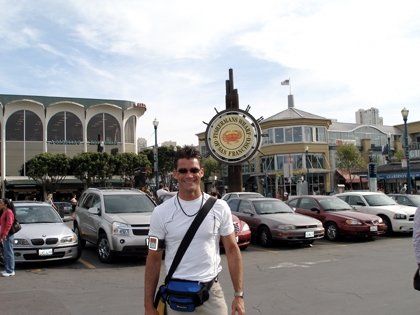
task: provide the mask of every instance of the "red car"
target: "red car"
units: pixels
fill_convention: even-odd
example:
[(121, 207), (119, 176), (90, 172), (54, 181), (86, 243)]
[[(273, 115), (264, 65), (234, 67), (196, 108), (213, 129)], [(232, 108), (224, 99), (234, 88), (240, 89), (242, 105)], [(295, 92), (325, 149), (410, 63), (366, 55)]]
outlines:
[(233, 222), (235, 231), (236, 240), (238, 245), (241, 250), (245, 250), (247, 248), (251, 241), (251, 231), (247, 223), (241, 220), (236, 216), (232, 215)]
[(375, 215), (358, 212), (348, 204), (339, 198), (334, 196), (310, 195), (306, 196), (292, 196), (287, 203), (291, 207), (298, 213), (306, 215), (317, 219), (321, 221), (325, 229), (325, 237), (330, 240), (335, 240), (340, 236), (350, 236), (364, 238), (371, 238), (377, 235), (384, 234), (386, 230), (386, 226), (381, 218)]
[[(247, 223), (241, 220), (236, 216), (232, 214), (232, 218), (234, 227), (236, 240), (238, 245), (241, 250), (245, 250), (249, 245), (251, 241), (251, 231)], [(223, 243), (224, 242), (220, 241), (220, 246), (223, 250)]]

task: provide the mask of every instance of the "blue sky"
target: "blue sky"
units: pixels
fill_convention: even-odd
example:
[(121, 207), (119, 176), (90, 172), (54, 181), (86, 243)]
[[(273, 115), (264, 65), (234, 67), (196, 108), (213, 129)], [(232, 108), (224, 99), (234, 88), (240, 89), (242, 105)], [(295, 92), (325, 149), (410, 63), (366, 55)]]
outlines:
[(225, 82), (228, 78), (229, 67), (233, 69), (235, 85), (239, 93), (240, 107), (244, 109), (250, 104), (253, 116), (267, 118), (287, 108), (288, 87), (280, 84), (284, 80), (290, 78), (292, 92), (298, 109), (343, 122), (355, 122), (355, 112), (359, 109), (378, 108), (385, 125), (402, 124), (401, 109), (406, 106), (410, 111), (408, 121), (419, 121), (420, 84), (420, 2), (413, 0), (390, 1), (386, 0), (262, 0), (201, 1), (195, 0), (153, 1), (135, 0), (13, 0), (0, 0), (1, 17), (0, 22), (0, 93), (69, 97), (121, 99), (145, 103), (148, 109), (139, 121), (138, 136), (147, 139), (150, 146), (154, 144), (154, 131), (152, 123), (155, 117), (159, 120), (158, 142), (173, 140), (180, 144), (198, 144), (195, 134), (205, 130), (206, 124), (215, 114), (214, 108), (220, 111), (225, 108)]

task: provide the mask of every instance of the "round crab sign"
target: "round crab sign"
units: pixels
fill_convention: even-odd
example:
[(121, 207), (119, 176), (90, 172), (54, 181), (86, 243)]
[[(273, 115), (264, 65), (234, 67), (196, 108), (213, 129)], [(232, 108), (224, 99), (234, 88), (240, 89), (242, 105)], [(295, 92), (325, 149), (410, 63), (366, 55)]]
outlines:
[(214, 116), (208, 125), (206, 132), (206, 144), (212, 156), (221, 162), (231, 164), (238, 164), (251, 158), (260, 147), (261, 139), (261, 130), (257, 120), (246, 111), (239, 109), (229, 109), (221, 112)]

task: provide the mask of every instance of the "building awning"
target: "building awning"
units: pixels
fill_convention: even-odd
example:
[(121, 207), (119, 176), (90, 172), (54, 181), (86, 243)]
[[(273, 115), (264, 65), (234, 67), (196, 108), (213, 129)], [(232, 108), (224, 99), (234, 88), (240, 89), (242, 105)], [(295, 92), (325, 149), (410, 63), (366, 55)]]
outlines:
[(344, 178), (346, 183), (367, 183), (368, 181), (368, 180), (367, 176), (359, 175), (352, 174), (350, 180), (350, 176), (348, 172), (343, 170), (338, 170), (337, 168), (337, 173), (342, 177)]
[[(38, 183), (34, 180), (26, 176), (7, 176), (5, 179), (5, 185), (9, 186), (20, 187), (34, 187), (38, 185)], [(78, 179), (73, 176), (67, 176), (62, 182), (62, 184), (81, 184), (82, 182)]]

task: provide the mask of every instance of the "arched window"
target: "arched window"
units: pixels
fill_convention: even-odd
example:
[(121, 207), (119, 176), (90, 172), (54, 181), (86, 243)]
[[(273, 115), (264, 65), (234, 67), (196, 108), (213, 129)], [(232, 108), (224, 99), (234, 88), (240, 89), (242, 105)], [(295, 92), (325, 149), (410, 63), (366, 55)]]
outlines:
[[(101, 141), (103, 141), (107, 144), (115, 144), (121, 142), (121, 135), (119, 123), (115, 117), (109, 114), (105, 113), (101, 113), (92, 117), (89, 122), (87, 128), (87, 141), (96, 143), (98, 140), (98, 134), (101, 138)], [(105, 137), (103, 136), (105, 133)]]
[(49, 120), (48, 125), (47, 134), (48, 142), (53, 140), (57, 141), (83, 141), (83, 135), (82, 124), (79, 118), (75, 114), (65, 111), (56, 114)]
[(40, 119), (34, 112), (27, 110), (21, 110), (12, 114), (7, 121), (6, 126), (6, 141), (43, 141), (43, 134), (42, 123)]

